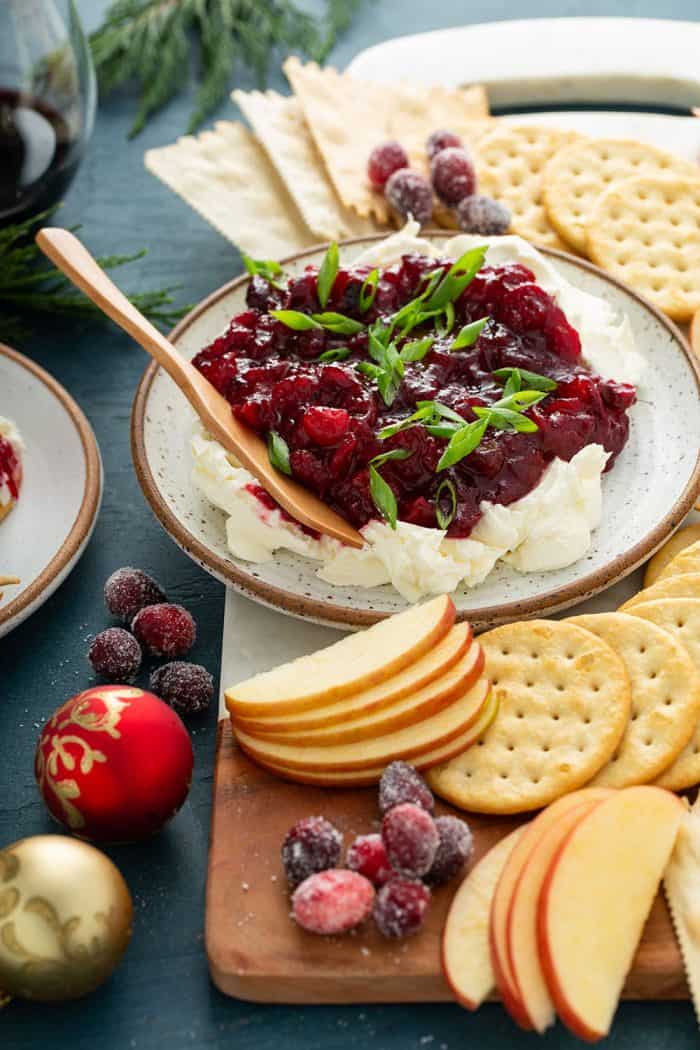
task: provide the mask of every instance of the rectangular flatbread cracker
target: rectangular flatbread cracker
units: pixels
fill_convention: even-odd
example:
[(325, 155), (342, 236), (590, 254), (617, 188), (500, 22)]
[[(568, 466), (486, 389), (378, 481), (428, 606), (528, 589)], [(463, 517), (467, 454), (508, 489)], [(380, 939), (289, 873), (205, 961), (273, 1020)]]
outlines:
[(383, 197), (372, 189), (366, 177), (367, 160), (372, 148), (388, 138), (402, 138), (410, 155), (415, 155), (418, 146), (432, 130), (446, 126), (469, 139), (474, 127), (482, 128), (488, 117), (486, 98), (482, 88), (450, 89), (421, 85), (375, 83), (353, 78), (328, 66), (322, 69), (314, 63), (302, 64), (297, 57), (290, 57), (283, 67), (306, 118), (306, 122), (341, 201), (362, 217), (373, 216), (381, 225), (389, 222), (389, 209)]
[(368, 218), (361, 218), (342, 204), (332, 184), (305, 120), (302, 108), (296, 98), (283, 96), (275, 92), (245, 92), (238, 90), (231, 95), (251, 125), (270, 162), (277, 171), (310, 231), (323, 242), (361, 236), (378, 232), (378, 226)]
[(145, 161), (146, 168), (177, 193), (225, 237), (246, 253), (256, 258), (278, 258), (313, 246), (319, 238), (310, 232), (265, 152), (250, 131), (240, 123), (218, 122), (213, 130), (181, 138), (172, 145), (147, 151)]

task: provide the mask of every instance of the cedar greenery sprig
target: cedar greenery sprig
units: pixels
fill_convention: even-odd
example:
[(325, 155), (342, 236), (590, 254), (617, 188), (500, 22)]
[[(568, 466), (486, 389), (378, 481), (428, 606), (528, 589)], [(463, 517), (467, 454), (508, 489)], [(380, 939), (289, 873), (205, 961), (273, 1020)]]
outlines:
[(292, 0), (115, 0), (108, 9), (102, 26), (89, 37), (103, 95), (131, 81), (136, 81), (140, 91), (140, 104), (129, 135), (133, 137), (141, 131), (152, 114), (161, 109), (184, 88), (194, 46), (197, 53), (199, 88), (187, 131), (193, 132), (226, 96), (232, 74), (239, 65), (253, 70), (261, 87), (265, 86), (271, 61), (294, 51), (322, 63), (351, 21), (362, 0), (325, 0), (325, 15), (320, 18), (300, 9)]
[[(59, 270), (51, 266), (35, 243), (30, 238), (37, 224), (49, 218), (57, 209), (51, 209), (25, 222), (0, 228), (0, 340), (15, 341), (26, 337), (31, 332), (31, 321), (38, 313), (80, 319), (104, 319), (102, 312), (79, 291), (72, 284)], [(172, 307), (174, 287), (159, 290), (142, 292), (129, 296), (131, 302), (153, 322), (167, 329), (188, 312), (191, 306)], [(147, 253), (144, 249), (132, 255), (116, 255), (98, 258), (98, 262), (106, 270), (112, 270), (142, 258)]]

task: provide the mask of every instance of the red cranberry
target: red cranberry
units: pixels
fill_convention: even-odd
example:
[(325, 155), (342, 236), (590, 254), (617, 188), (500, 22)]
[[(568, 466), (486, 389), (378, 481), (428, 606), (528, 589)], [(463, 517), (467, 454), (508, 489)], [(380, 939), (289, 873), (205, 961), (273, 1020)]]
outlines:
[(180, 605), (164, 603), (145, 607), (137, 614), (132, 622), (131, 629), (138, 640), (151, 655), (170, 658), (182, 656), (193, 647), (196, 637), (196, 624), (190, 613)]
[(581, 344), (578, 332), (569, 324), (563, 311), (553, 303), (545, 323), (545, 331), (548, 347), (562, 359), (571, 362), (575, 361), (581, 355)]
[(457, 204), (464, 198), (472, 195), (476, 192), (477, 180), (473, 164), (467, 153), (462, 149), (450, 147), (436, 154), (431, 163), (431, 178), (433, 187), (438, 197), (448, 206), (453, 206)]
[(379, 786), (379, 810), (382, 815), (401, 803), (410, 802), (421, 807), (431, 814), (434, 809), (434, 798), (425, 781), (414, 767), (406, 762), (398, 760), (387, 766), (382, 775)]
[(393, 869), (402, 875), (420, 878), (428, 873), (433, 863), (439, 843), (439, 835), (432, 817), (421, 807), (412, 803), (403, 803), (390, 810), (383, 818), (381, 832), (389, 860)]
[(391, 175), (395, 172), (409, 166), (409, 159), (402, 145), (396, 141), (388, 141), (379, 145), (372, 150), (369, 157), (367, 170), (370, 183), (377, 189), (382, 189)]
[(439, 843), (433, 864), (426, 877), (426, 881), (433, 886), (443, 885), (452, 879), (464, 866), (470, 857), (473, 847), (473, 841), (471, 832), (466, 822), (452, 816), (441, 816), (434, 821), (439, 835)]
[(142, 570), (130, 567), (124, 567), (115, 571), (107, 580), (104, 587), (104, 595), (106, 606), (110, 613), (127, 623), (144, 607), (166, 601), (166, 595), (156, 581)]
[(227, 396), (230, 384), (237, 374), (237, 362), (235, 356), (229, 352), (220, 356), (209, 359), (200, 354), (194, 359), (193, 363), (210, 383), (223, 395)]
[(337, 866), (341, 855), (342, 835), (332, 823), (320, 816), (312, 816), (299, 820), (287, 833), (281, 849), (282, 862), (289, 885), (293, 888), (301, 883), (311, 875)]
[(505, 234), (510, 226), (511, 216), (507, 208), (499, 202), (489, 197), (476, 194), (462, 198), (456, 206), (456, 215), (459, 227), (465, 232), (485, 236), (495, 236)]
[(310, 406), (304, 413), (303, 422), (304, 428), (311, 439), (320, 446), (327, 447), (335, 445), (344, 437), (348, 430), (350, 419), (349, 414), (344, 408), (335, 408), (324, 406)]
[(212, 675), (203, 666), (181, 661), (172, 661), (153, 671), (150, 677), (150, 685), (151, 691), (181, 715), (189, 715), (200, 714), (208, 708), (214, 693), (214, 683)]
[(388, 202), (403, 219), (411, 217), (421, 225), (426, 224), (432, 218), (433, 200), (433, 194), (429, 183), (422, 175), (409, 169), (402, 169), (392, 174), (385, 187), (385, 195)]
[(543, 331), (550, 310), (553, 305), (551, 297), (539, 285), (521, 285), (507, 292), (502, 299), (499, 312), (499, 320), (513, 330), (518, 332)]
[(380, 932), (387, 938), (400, 938), (417, 933), (424, 923), (431, 899), (430, 890), (420, 882), (403, 879), (392, 879), (378, 891), (373, 911), (373, 917)]
[(100, 632), (93, 640), (88, 651), (88, 659), (96, 673), (111, 681), (128, 683), (134, 680), (141, 666), (142, 654), (139, 643), (126, 629), (113, 627)]
[(300, 276), (289, 281), (288, 289), (289, 299), (288, 307), (297, 310), (308, 310), (314, 313), (321, 308), (317, 295), (317, 268), (309, 268)]
[(341, 869), (331, 869), (310, 875), (296, 889), (292, 898), (292, 913), (298, 924), (309, 932), (324, 935), (342, 934), (356, 927), (366, 920), (372, 912), (376, 892), (371, 883), (361, 875), (355, 872)]
[(357, 837), (348, 850), (346, 860), (347, 867), (365, 877), (376, 886), (381, 886), (396, 874), (391, 867), (381, 835), (377, 834), (369, 834)]
[(431, 133), (426, 142), (426, 149), (428, 157), (431, 160), (440, 152), (448, 148), (457, 148), (461, 149), (463, 146), (462, 140), (454, 133), (445, 129), (440, 129)]
[(611, 380), (605, 380), (600, 384), (601, 394), (603, 401), (607, 406), (616, 411), (624, 411), (633, 405), (636, 400), (636, 389), (631, 384), (625, 383), (621, 383)]

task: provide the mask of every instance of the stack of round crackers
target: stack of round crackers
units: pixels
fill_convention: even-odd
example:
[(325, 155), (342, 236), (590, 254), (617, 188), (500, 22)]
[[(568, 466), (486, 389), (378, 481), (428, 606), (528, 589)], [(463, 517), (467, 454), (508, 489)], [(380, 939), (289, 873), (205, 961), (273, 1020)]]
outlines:
[(432, 790), (457, 807), (476, 812), (507, 815), (539, 808), (585, 785), (616, 789), (649, 782), (677, 792), (700, 784), (700, 525), (680, 530), (648, 563), (644, 588), (615, 612), (577, 616), (561, 621), (529, 621), (502, 626), (479, 637), (486, 659), (485, 670), (499, 701), (498, 717), (474, 747), (427, 773)]
[(514, 126), (502, 124), (478, 140), (477, 164), (481, 191), (501, 200), (512, 211), (512, 231), (538, 244), (584, 255), (633, 287), (675, 320), (687, 322), (700, 307), (700, 165), (634, 140), (592, 139), (546, 126)]

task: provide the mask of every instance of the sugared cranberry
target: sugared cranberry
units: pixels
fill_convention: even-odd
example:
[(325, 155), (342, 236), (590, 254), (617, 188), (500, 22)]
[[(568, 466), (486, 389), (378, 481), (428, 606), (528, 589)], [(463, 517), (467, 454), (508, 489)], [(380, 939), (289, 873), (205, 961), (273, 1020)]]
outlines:
[(159, 584), (150, 576), (141, 570), (131, 567), (124, 567), (115, 571), (107, 580), (104, 587), (104, 599), (109, 612), (128, 624), (138, 612), (146, 606), (164, 602), (166, 596)]
[(398, 141), (387, 141), (375, 147), (370, 153), (367, 170), (370, 182), (376, 189), (383, 189), (387, 181), (394, 172), (409, 166), (409, 158), (403, 146)]
[(376, 886), (381, 886), (396, 874), (391, 867), (381, 835), (377, 834), (368, 834), (357, 837), (348, 850), (346, 858), (347, 867), (363, 875)]
[(427, 874), (433, 864), (439, 843), (439, 835), (432, 817), (421, 807), (412, 803), (403, 803), (388, 811), (382, 821), (381, 834), (391, 866), (397, 872), (402, 875), (419, 878)]
[(152, 692), (168, 704), (181, 715), (194, 715), (202, 713), (208, 708), (214, 693), (214, 684), (213, 677), (203, 666), (181, 661), (172, 661), (153, 671), (150, 677), (150, 687)]
[(332, 823), (321, 816), (312, 816), (299, 820), (287, 833), (281, 849), (282, 862), (289, 885), (294, 888), (311, 875), (337, 866), (340, 860), (342, 845), (342, 835)]
[(404, 168), (394, 173), (387, 182), (385, 188), (385, 196), (390, 205), (403, 219), (410, 216), (421, 225), (428, 223), (432, 216), (433, 202), (433, 194), (429, 183), (423, 176), (416, 172)]
[(407, 762), (396, 760), (386, 767), (380, 780), (379, 789), (379, 810), (382, 815), (401, 803), (410, 802), (421, 807), (429, 813), (434, 811), (434, 798), (425, 781), (414, 767)]
[(375, 898), (374, 888), (368, 880), (356, 872), (343, 869), (331, 869), (310, 875), (296, 889), (292, 898), (292, 914), (299, 925), (309, 932), (324, 935), (342, 934), (355, 928), (367, 919), (372, 911)]
[(426, 876), (426, 881), (433, 886), (440, 886), (451, 880), (464, 866), (470, 857), (473, 846), (472, 834), (466, 822), (452, 816), (443, 816), (436, 818), (435, 823), (439, 836), (439, 843), (433, 864)]
[(88, 659), (95, 672), (108, 680), (128, 683), (134, 680), (141, 666), (142, 655), (141, 648), (136, 638), (125, 629), (117, 627), (111, 627), (99, 633), (92, 642), (88, 651)]
[(147, 606), (138, 613), (132, 622), (131, 629), (138, 640), (151, 655), (170, 658), (182, 656), (193, 647), (196, 637), (196, 624), (190, 613), (180, 605), (165, 603)]
[(304, 428), (311, 439), (317, 444), (323, 447), (328, 447), (338, 444), (348, 431), (350, 420), (349, 413), (343, 408), (334, 408), (326, 406), (310, 406), (304, 413), (303, 422)]
[(426, 142), (426, 149), (428, 157), (431, 161), (439, 152), (448, 148), (457, 148), (461, 149), (463, 145), (462, 140), (454, 133), (445, 129), (440, 129), (431, 133)]
[(476, 192), (477, 180), (474, 166), (468, 154), (461, 148), (451, 147), (441, 151), (435, 155), (431, 163), (431, 178), (433, 187), (438, 197), (448, 206), (455, 206), (464, 198), (472, 195)]
[(424, 923), (431, 899), (430, 890), (420, 882), (403, 879), (392, 879), (378, 891), (374, 905), (373, 916), (379, 930), (385, 937), (394, 939), (408, 936), (417, 933)]
[(511, 219), (510, 213), (504, 205), (490, 197), (476, 194), (464, 197), (456, 206), (456, 214), (458, 225), (464, 232), (476, 234), (483, 236), (495, 236), (505, 234), (510, 225)]

